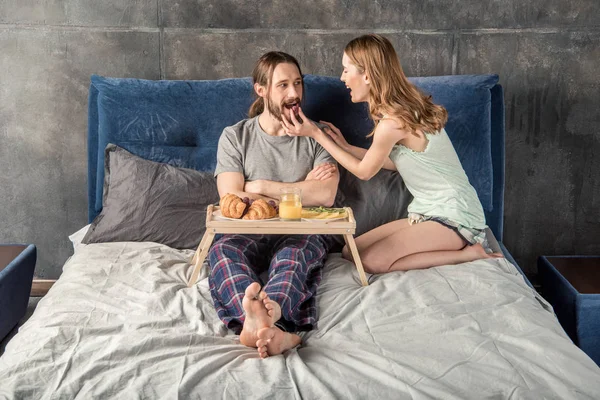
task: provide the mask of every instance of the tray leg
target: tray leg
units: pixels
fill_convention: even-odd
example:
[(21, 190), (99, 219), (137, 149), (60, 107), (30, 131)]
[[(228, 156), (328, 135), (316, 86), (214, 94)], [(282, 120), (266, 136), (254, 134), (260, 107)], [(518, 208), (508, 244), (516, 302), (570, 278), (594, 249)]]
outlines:
[(363, 266), (354, 239), (353, 235), (349, 234), (344, 234), (344, 238), (350, 250), (355, 264), (357, 268), (360, 279), (363, 286), (368, 286), (368, 281), (367, 281)]
[(207, 239), (209, 237), (209, 233), (208, 230), (205, 230), (205, 233), (202, 238), (196, 250), (190, 263), (195, 266), (197, 260), (200, 255), (201, 252), (204, 247), (204, 243)]
[(349, 249), (350, 249), (350, 247), (347, 236), (352, 236), (350, 235), (343, 235), (344, 240)]
[(215, 234), (207, 229), (199, 245), (195, 255), (194, 254), (192, 265), (194, 265), (193, 271), (189, 281), (188, 282), (188, 287), (193, 286), (196, 282), (205, 259), (215, 236)]
[(207, 236), (207, 234), (205, 233), (202, 238), (200, 243), (192, 258), (190, 263), (191, 265), (195, 265), (197, 259), (200, 254), (202, 247), (202, 245), (204, 241)]

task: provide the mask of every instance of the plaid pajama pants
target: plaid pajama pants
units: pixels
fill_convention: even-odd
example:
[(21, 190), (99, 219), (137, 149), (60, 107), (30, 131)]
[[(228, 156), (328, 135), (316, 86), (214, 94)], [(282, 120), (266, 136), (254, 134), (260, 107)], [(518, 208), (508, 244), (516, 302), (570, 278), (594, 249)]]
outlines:
[[(211, 295), (218, 315), (228, 328), (240, 334), (245, 318), (242, 302), (247, 287), (254, 282), (260, 282), (264, 292), (281, 306), (282, 318), (277, 325), (287, 331), (301, 331), (313, 329), (316, 325), (317, 312), (315, 295), (322, 276), (322, 269), (327, 253), (328, 246), (323, 236), (317, 235), (288, 236), (272, 235), (247, 235), (236, 234), (221, 236), (210, 249), (208, 256), (210, 268), (209, 283)], [(268, 270), (268, 277), (264, 285), (259, 275)]]

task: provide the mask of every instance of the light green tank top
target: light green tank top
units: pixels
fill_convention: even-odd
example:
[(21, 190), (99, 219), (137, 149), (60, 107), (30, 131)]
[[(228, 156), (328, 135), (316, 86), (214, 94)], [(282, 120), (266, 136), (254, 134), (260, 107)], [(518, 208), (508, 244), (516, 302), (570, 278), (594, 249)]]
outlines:
[(426, 134), (429, 143), (423, 152), (416, 152), (402, 145), (395, 145), (390, 154), (391, 159), (397, 168), (414, 199), (408, 207), (408, 212), (431, 216), (444, 217), (470, 228), (482, 229), (486, 227), (484, 213), (476, 192), (472, 185), (470, 184), (454, 148), (445, 130), (443, 128), (438, 134)]

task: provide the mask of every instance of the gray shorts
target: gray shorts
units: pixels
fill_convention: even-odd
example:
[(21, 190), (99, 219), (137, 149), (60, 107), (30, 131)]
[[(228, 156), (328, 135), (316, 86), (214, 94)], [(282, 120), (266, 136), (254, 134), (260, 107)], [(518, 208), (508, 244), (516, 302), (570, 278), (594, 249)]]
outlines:
[(444, 217), (434, 216), (428, 216), (415, 213), (408, 213), (408, 220), (410, 225), (411, 225), (427, 221), (435, 221), (453, 230), (463, 239), (471, 245), (478, 243), (485, 249), (487, 253), (491, 253), (492, 251), (488, 243), (485, 230), (467, 227), (464, 226), (454, 221)]

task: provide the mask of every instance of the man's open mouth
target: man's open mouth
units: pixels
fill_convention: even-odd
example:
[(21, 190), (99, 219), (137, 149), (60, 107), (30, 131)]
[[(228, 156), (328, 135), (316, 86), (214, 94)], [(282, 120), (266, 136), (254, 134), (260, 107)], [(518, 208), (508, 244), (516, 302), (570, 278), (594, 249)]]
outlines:
[(284, 107), (292, 112), (296, 118), (300, 123), (303, 123), (302, 119), (299, 115), (300, 103), (299, 99), (296, 99), (296, 100), (286, 103), (283, 104), (283, 108)]
[(299, 111), (299, 103), (297, 102), (293, 102), (291, 103), (285, 103), (284, 106), (286, 108), (293, 111), (295, 115), (296, 114), (297, 115)]

